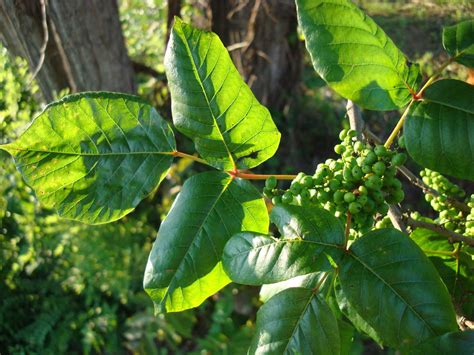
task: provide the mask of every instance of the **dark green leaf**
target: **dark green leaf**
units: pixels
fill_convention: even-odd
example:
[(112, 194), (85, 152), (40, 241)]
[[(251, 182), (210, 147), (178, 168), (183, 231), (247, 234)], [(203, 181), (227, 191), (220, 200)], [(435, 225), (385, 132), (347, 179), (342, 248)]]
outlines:
[(394, 229), (381, 229), (369, 233), (354, 242), (342, 261), (339, 276), (342, 289), (349, 302), (357, 312), (377, 333), (388, 346), (397, 347), (403, 345), (412, 345), (432, 337), (457, 329), (457, 325), (453, 306), (445, 285), (442, 282), (434, 267), (423, 252), (419, 248), (409, 237)]
[(364, 108), (376, 110), (389, 110), (401, 107), (409, 102), (413, 92), (416, 92), (420, 79), (418, 66), (408, 62), (404, 55), (376, 23), (349, 0), (297, 0), (298, 19), (306, 40), (306, 46), (311, 56), (313, 65), (317, 73), (337, 92), (345, 98), (352, 100)]
[(243, 169), (254, 167), (273, 156), (279, 144), (280, 136), (268, 110), (259, 103), (234, 66), (226, 49), (216, 34), (196, 29), (176, 19), (165, 56), (165, 67), (172, 100), (173, 121), (178, 130), (192, 139), (200, 155), (214, 167), (228, 171), (235, 167)]
[(209, 172), (196, 175), (185, 182), (168, 215), (161, 226), (149, 257), (144, 279), (144, 288), (154, 302), (157, 312), (171, 312), (180, 311), (198, 306), (207, 298), (219, 290), (230, 282), (222, 267), (221, 258), (224, 245), (232, 235), (241, 231), (252, 230), (262, 232), (268, 231), (269, 220), (265, 204), (259, 193), (248, 181), (236, 179), (225, 173), (217, 172)]
[(423, 166), (442, 173), (465, 179), (474, 180), (474, 87), (464, 82), (456, 80), (440, 80), (428, 87), (424, 93), (422, 100), (413, 104), (404, 125), (405, 138), (407, 149), (412, 158)]
[(352, 324), (360, 333), (364, 333), (372, 339), (379, 344), (382, 344), (383, 342), (381, 338), (373, 328), (357, 313), (356, 309), (352, 306), (341, 288), (339, 283), (337, 283), (335, 289), (335, 294), (338, 306), (341, 312), (350, 320)]
[(474, 261), (470, 255), (462, 250), (458, 252), (458, 261), (453, 253), (455, 248), (446, 237), (441, 236), (430, 230), (418, 228), (411, 233), (411, 237), (427, 255), (439, 273), (448, 289), (452, 297), (465, 314), (471, 314), (474, 308), (474, 297), (471, 292), (474, 288), (474, 280), (471, 275), (474, 275)]
[(269, 284), (262, 285), (260, 292), (260, 299), (262, 302), (266, 302), (272, 297), (278, 293), (289, 288), (302, 287), (302, 288), (313, 289), (317, 285), (321, 278), (325, 276), (325, 272), (315, 272), (295, 277), (288, 280), (282, 281), (277, 283)]
[(262, 306), (257, 314), (257, 329), (251, 346), (249, 350), (249, 354), (340, 354), (340, 341), (337, 321), (325, 301), (310, 290), (303, 288), (291, 288), (277, 294)]
[(154, 108), (147, 104), (137, 97), (112, 93), (99, 92), (72, 95), (47, 106), (17, 141), (0, 147), (12, 155), (25, 180), (35, 191), (42, 204), (48, 208), (55, 208), (62, 217), (78, 220), (90, 224), (99, 224), (116, 220), (131, 212), (142, 199), (155, 189), (166, 175), (173, 158), (171, 154), (175, 149), (175, 140), (171, 129)]
[(474, 67), (474, 20), (468, 20), (452, 26), (446, 27), (443, 30), (443, 45), (447, 52), (458, 62), (469, 67)]
[(430, 354), (474, 354), (474, 330), (467, 330), (462, 332), (451, 332), (424, 342), (415, 348), (406, 352), (409, 354), (419, 354), (423, 355)]
[(343, 227), (333, 215), (321, 208), (305, 206), (279, 206), (274, 207), (271, 213), (271, 219), (278, 227), (283, 237), (280, 239), (256, 233), (240, 233), (234, 236), (225, 246), (223, 258), (224, 267), (229, 276), (234, 282), (251, 285), (259, 285), (280, 282), (299, 276), (322, 270), (331, 270), (332, 266), (325, 255), (329, 255), (332, 259), (337, 260), (341, 258), (343, 253), (344, 233)]

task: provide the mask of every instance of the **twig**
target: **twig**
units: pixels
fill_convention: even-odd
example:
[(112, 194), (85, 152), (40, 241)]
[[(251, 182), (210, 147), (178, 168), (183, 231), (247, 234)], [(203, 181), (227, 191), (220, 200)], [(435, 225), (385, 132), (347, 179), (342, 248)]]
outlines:
[(29, 84), (31, 84), (38, 74), (42, 67), (45, 59), (47, 45), (49, 40), (49, 33), (47, 19), (47, 11), (46, 13), (47, 0), (40, 0), (41, 10), (42, 21), (43, 35), (43, 41), (42, 45), (40, 49), (40, 57), (36, 67), (32, 74), (32, 76), (29, 82)]
[(362, 135), (364, 131), (364, 127), (365, 125), (361, 115), (361, 111), (360, 111), (359, 107), (350, 100), (347, 101), (346, 110), (347, 116), (349, 120), (350, 128), (356, 131), (357, 133), (357, 138), (358, 140), (362, 140)]
[(422, 228), (430, 230), (435, 232), (439, 235), (441, 235), (448, 238), (451, 243), (459, 242), (463, 242), (472, 247), (474, 247), (474, 238), (468, 237), (449, 230), (437, 224), (421, 221), (415, 220), (405, 215), (404, 219), (408, 225), (414, 228)]
[(389, 208), (388, 215), (394, 227), (404, 233), (407, 233), (406, 227), (404, 222), (403, 221), (402, 213), (401, 212), (399, 208), (395, 205), (390, 205)]

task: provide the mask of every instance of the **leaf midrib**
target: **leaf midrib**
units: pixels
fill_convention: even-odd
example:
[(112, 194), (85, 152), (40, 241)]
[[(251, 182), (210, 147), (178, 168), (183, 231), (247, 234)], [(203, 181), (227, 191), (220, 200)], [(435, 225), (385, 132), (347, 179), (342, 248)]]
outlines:
[(25, 148), (21, 148), (13, 146), (8, 144), (6, 145), (0, 145), (0, 149), (8, 152), (11, 150), (22, 152), (31, 152), (47, 154), (52, 154), (70, 156), (89, 156), (93, 157), (112, 156), (142, 155), (173, 155), (175, 151), (165, 151), (161, 152), (155, 151), (144, 151), (122, 152), (93, 153), (75, 152), (70, 152), (60, 151), (46, 150)]
[[(203, 80), (200, 76), (197, 64), (194, 59), (194, 57), (191, 51), (190, 45), (188, 41), (188, 38), (184, 32), (182, 25), (180, 26), (181, 32), (184, 38), (185, 47), (191, 62), (193, 69), (193, 71), (201, 89), (207, 104), (207, 106), (212, 117), (213, 125), (216, 129), (221, 139), (229, 157), (230, 161), (235, 170), (236, 164), (229, 149), (221, 131), (218, 125), (217, 126), (217, 121), (213, 111), (206, 91), (203, 85)], [(217, 67), (217, 62), (216, 65)]]
[[(161, 302), (162, 304), (163, 302), (166, 309), (166, 298), (169, 297), (171, 285), (176, 279), (176, 275), (178, 271), (181, 267), (185, 259), (185, 257), (189, 252), (190, 249), (196, 240), (196, 236), (200, 233), (211, 213), (215, 208), (217, 204), (220, 200), (225, 191), (227, 191), (228, 188), (233, 181), (233, 178), (225, 177), (230, 180), (223, 186), (222, 190), (216, 198), (209, 210), (206, 216), (203, 220), (199, 227), (194, 234), (194, 237), (191, 243), (187, 247), (183, 257), (176, 268), (174, 274), (170, 280), (162, 299)], [(200, 278), (195, 281), (200, 282)], [(172, 301), (170, 297), (170, 301), (172, 305)], [(177, 288), (175, 288), (171, 291), (173, 291)]]

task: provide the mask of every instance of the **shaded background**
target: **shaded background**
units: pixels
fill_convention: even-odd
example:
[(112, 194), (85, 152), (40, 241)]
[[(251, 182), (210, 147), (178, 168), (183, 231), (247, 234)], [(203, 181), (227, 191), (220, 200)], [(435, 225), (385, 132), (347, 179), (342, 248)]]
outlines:
[[(312, 69), (297, 27), (294, 3), (290, 0), (108, 0), (63, 1), (58, 0), (2, 0), (0, 7), (0, 143), (14, 140), (45, 104), (68, 93), (89, 90), (106, 90), (134, 93), (146, 98), (171, 122), (170, 102), (163, 65), (163, 58), (170, 27), (175, 14), (199, 27), (216, 31), (228, 48), (237, 67), (260, 101), (269, 107), (282, 134), (282, 142), (276, 156), (255, 170), (278, 173), (313, 172), (317, 163), (335, 155), (332, 149), (339, 131), (348, 125), (345, 118), (345, 101), (332, 92)], [(113, 353), (167, 354), (172, 353), (221, 354), (245, 354), (251, 336), (259, 301), (257, 288), (231, 285), (208, 300), (199, 309), (154, 317), (152, 304), (142, 289), (142, 279), (147, 257), (159, 226), (184, 180), (201, 168), (186, 160), (176, 161), (161, 188), (140, 204), (136, 211), (120, 221), (109, 225), (92, 227), (59, 219), (53, 212), (42, 208), (29, 187), (24, 184), (8, 156), (0, 151), (0, 354)], [(474, 6), (471, 1), (374, 1), (355, 1), (368, 12), (410, 58), (422, 64), (426, 78), (446, 57), (441, 45), (441, 27), (473, 16)], [(373, 131), (381, 137), (386, 137), (399, 117), (399, 112), (366, 112), (362, 113)], [(405, 208), (431, 212), (418, 191), (407, 186)], [(385, 352), (357, 334), (353, 354)], [(464, 67), (453, 64), (448, 67), (449, 75), (467, 81), (470, 75)], [(178, 145), (182, 151), (193, 152), (191, 141), (178, 134)]]

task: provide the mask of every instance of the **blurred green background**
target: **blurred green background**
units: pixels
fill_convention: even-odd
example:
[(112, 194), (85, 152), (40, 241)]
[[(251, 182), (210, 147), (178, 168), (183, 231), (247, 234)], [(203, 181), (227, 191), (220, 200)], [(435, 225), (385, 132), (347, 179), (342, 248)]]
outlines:
[[(154, 316), (152, 303), (142, 289), (142, 279), (146, 261), (161, 220), (166, 214), (184, 179), (200, 169), (187, 160), (177, 161), (160, 189), (143, 201), (134, 213), (113, 224), (92, 227), (60, 219), (52, 211), (43, 209), (38, 203), (31, 189), (23, 183), (10, 158), (0, 151), (0, 354), (30, 354), (95, 353), (118, 354), (245, 354), (251, 336), (259, 301), (257, 288), (231, 285), (207, 301), (198, 309), (176, 314)], [(258, 169), (267, 172), (311, 172), (318, 162), (334, 155), (332, 149), (340, 129), (347, 126), (344, 114), (345, 102), (330, 91), (314, 73), (306, 56), (297, 89), (286, 100), (286, 104), (272, 112), (282, 135), (282, 143), (277, 155)], [(392, 38), (411, 59), (422, 64), (425, 75), (429, 75), (445, 56), (441, 44), (441, 28), (473, 14), (472, 1), (362, 1), (358, 2)], [(16, 138), (45, 104), (24, 60), (11, 56), (4, 47), (0, 47), (0, 144)], [(122, 27), (130, 57), (162, 73), (166, 31), (167, 2), (159, 0), (123, 0), (119, 2)], [(157, 77), (137, 74), (138, 93), (150, 101), (170, 120), (169, 99), (165, 83)], [(364, 112), (365, 118), (380, 137), (389, 134), (384, 128), (394, 126), (398, 116), (396, 112), (378, 113)], [(187, 21), (201, 23), (206, 16), (202, 1), (182, 1), (181, 15)], [(361, 337), (356, 335), (352, 353), (380, 353), (385, 352)], [(407, 208), (428, 210), (428, 206), (417, 191), (409, 190)], [(448, 68), (452, 76), (465, 80), (468, 74), (464, 68), (453, 64)], [(192, 151), (192, 145), (183, 139), (180, 143), (184, 151)], [(58, 92), (58, 98), (68, 92)]]

